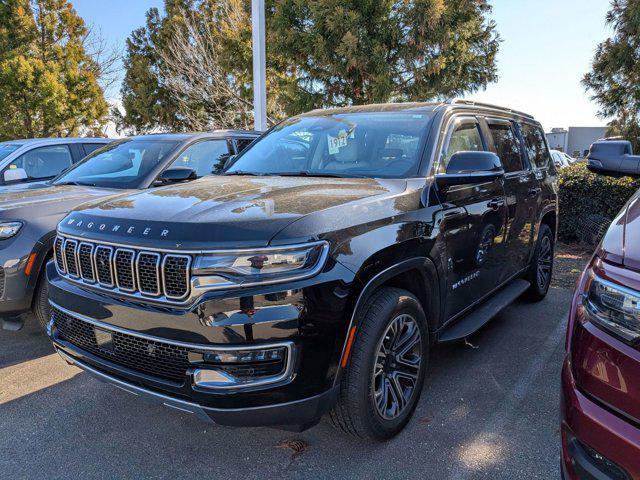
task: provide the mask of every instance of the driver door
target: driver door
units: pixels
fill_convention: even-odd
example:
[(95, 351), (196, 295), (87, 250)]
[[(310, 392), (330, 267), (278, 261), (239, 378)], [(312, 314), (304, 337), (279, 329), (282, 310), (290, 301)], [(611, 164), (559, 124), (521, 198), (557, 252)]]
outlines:
[[(483, 297), (499, 285), (501, 264), (504, 257), (506, 210), (505, 194), (502, 179), (438, 189), (438, 195), (444, 208), (441, 228), (444, 238), (446, 256), (445, 260), (447, 289), (446, 302), (446, 320), (452, 318)], [(460, 151), (488, 151), (486, 142), (478, 121), (475, 117), (457, 118), (450, 126), (443, 147), (438, 173), (446, 173), (448, 162), (453, 154)]]

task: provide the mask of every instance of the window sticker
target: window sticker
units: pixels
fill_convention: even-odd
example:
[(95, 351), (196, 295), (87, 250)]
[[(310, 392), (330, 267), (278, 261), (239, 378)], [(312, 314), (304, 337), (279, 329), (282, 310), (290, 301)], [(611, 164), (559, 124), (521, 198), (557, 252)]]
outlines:
[(339, 153), (340, 148), (346, 147), (348, 138), (354, 139), (355, 137), (353, 129), (349, 132), (344, 130), (340, 130), (337, 137), (333, 137), (329, 135), (327, 135), (329, 154), (332, 155)]

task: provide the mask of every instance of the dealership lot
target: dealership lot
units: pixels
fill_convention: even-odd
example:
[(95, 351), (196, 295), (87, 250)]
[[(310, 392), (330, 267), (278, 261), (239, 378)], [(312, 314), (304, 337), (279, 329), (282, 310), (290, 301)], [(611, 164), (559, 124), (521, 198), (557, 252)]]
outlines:
[(558, 478), (559, 457), (558, 418), (559, 371), (563, 354), (564, 329), (571, 290), (553, 287), (546, 301), (536, 304), (519, 302), (508, 308), (484, 329), (470, 339), (470, 345), (459, 344), (439, 347), (432, 353), (430, 375), (414, 419), (394, 441), (375, 445), (355, 441), (335, 431), (326, 420), (311, 430), (299, 434), (269, 429), (236, 429), (207, 425), (178, 412), (146, 404), (124, 392), (100, 383), (74, 367), (68, 366), (53, 352), (47, 340), (32, 323), (19, 332), (0, 331), (0, 470), (6, 478), (110, 478), (119, 477), (172, 478), (198, 478), (237, 475), (246, 478), (450, 478)]

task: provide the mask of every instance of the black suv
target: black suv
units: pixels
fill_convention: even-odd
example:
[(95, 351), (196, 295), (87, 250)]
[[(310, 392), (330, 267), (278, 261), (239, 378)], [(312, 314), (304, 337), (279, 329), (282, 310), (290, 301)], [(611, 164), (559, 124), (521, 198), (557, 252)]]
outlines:
[(365, 438), (386, 439), (399, 432), (408, 421), (420, 396), (432, 344), (464, 339), (524, 292), (533, 300), (543, 299), (550, 285), (557, 217), (557, 179), (541, 126), (531, 116), (503, 108), (467, 103), (375, 105), (313, 112), (283, 121), (226, 165), (225, 175), (116, 198), (71, 213), (59, 224), (55, 260), (48, 265), (52, 314), (48, 329), (57, 351), (69, 362), (125, 390), (224, 425), (267, 425), (301, 430), (315, 424), (326, 412), (343, 431)]

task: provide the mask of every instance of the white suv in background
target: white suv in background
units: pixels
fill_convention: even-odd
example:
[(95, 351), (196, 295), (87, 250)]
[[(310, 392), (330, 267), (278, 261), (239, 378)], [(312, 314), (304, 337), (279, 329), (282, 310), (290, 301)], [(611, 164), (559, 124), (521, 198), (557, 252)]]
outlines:
[(63, 171), (95, 150), (113, 141), (112, 139), (100, 138), (45, 138), (41, 139), (25, 139), (0, 142), (0, 185), (41, 181), (47, 180), (55, 177)]
[(576, 161), (576, 160), (564, 152), (556, 150), (550, 150), (551, 155), (555, 165), (558, 169), (564, 168), (569, 166)]

